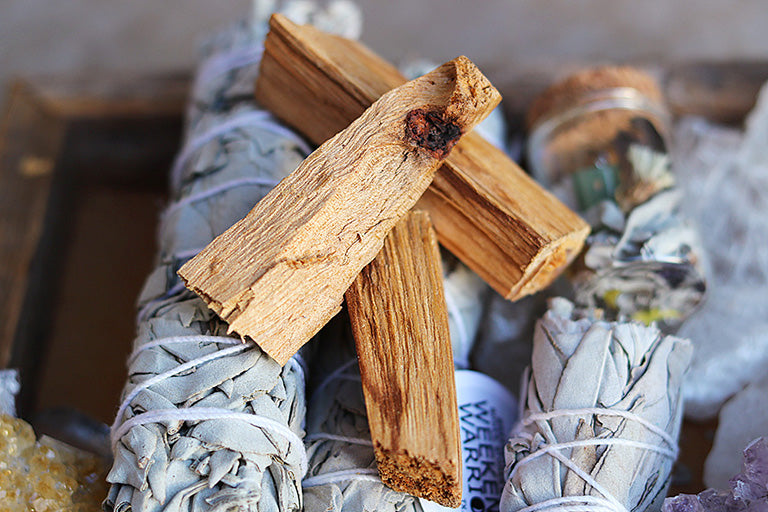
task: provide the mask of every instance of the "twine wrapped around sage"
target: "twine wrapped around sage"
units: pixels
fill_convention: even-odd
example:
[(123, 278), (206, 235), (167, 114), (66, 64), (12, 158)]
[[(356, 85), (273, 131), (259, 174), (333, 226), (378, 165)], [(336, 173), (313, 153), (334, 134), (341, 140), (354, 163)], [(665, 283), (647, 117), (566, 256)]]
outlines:
[(579, 311), (567, 300), (559, 298), (550, 301), (550, 308), (536, 326), (530, 375), (523, 393), (523, 414), (506, 447), (508, 477), (500, 503), (501, 512), (511, 512), (555, 509), (564, 511), (627, 512), (660, 509), (668, 486), (671, 468), (677, 454), (677, 441), (682, 415), (681, 382), (691, 356), (691, 345), (687, 340), (663, 335), (657, 327), (634, 322), (607, 322), (585, 317), (590, 311)]
[[(257, 3), (256, 19), (210, 40), (192, 92), (184, 143), (171, 172), (171, 203), (163, 215), (159, 236), (159, 253), (155, 269), (147, 279), (139, 301), (138, 333), (128, 363), (128, 380), (111, 434), (114, 462), (107, 479), (112, 485), (104, 509), (117, 512), (140, 511), (301, 510), (302, 504), (300, 483), (308, 465), (302, 440), (305, 415), (305, 378), (301, 358), (295, 357), (283, 368), (256, 345), (227, 336), (227, 326), (208, 310), (204, 302), (186, 290), (176, 274), (178, 267), (245, 214), (281, 179), (294, 170), (310, 150), (304, 142), (249, 100), (267, 27), (269, 2)], [(297, 21), (309, 21), (319, 10), (304, 1), (286, 4), (285, 11), (302, 14)], [(324, 20), (333, 19), (333, 11), (323, 12)]]

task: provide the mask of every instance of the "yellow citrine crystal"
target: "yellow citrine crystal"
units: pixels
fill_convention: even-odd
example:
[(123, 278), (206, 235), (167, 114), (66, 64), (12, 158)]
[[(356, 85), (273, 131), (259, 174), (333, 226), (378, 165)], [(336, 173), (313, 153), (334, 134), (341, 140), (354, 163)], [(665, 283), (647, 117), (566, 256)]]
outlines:
[(14, 512), (51, 512), (55, 511), (74, 512), (95, 512), (100, 510), (100, 503), (106, 492), (104, 477), (105, 465), (97, 457), (45, 436), (37, 442), (31, 426), (20, 419), (0, 414), (0, 501), (3, 511)]

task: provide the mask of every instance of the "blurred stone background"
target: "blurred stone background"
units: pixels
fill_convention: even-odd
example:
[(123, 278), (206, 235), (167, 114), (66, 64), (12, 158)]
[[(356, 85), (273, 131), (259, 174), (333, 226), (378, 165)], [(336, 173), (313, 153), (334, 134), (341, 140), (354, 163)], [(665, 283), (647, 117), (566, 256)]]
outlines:
[[(643, 2), (618, 0), (359, 0), (365, 19), (363, 40), (378, 52), (393, 61), (419, 56), (443, 62), (463, 52), (478, 63), (494, 82), (502, 82), (532, 68), (577, 60), (642, 61), (768, 57), (768, 5), (760, 0), (647, 0)], [(192, 69), (197, 41), (203, 35), (250, 11), (248, 0), (207, 1), (203, 0), (0, 0), (0, 85), (4, 89), (8, 79), (14, 75), (71, 72), (129, 72)]]

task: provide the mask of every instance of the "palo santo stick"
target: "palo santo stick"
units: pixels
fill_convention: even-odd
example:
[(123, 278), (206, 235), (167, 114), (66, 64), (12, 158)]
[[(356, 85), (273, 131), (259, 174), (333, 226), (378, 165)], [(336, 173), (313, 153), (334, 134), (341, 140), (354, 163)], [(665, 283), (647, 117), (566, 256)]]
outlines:
[(460, 137), (485, 117), (501, 101), (498, 92), (469, 60), (462, 56), (384, 95), (348, 127), (317, 149), (290, 175), (280, 182), (247, 216), (223, 233), (178, 271), (187, 286), (201, 296), (216, 313), (229, 323), (229, 330), (255, 342), (282, 365), (339, 310), (344, 293), (360, 271), (378, 253), (389, 230), (412, 207), (430, 183), (439, 164)]
[[(470, 133), (465, 136), (438, 171), (432, 184), (417, 206), (429, 212), (441, 243), (477, 273), (499, 293), (511, 300), (533, 293), (548, 285), (578, 253), (590, 229), (583, 220), (535, 182), (501, 151), (477, 135)], [(322, 32), (310, 26), (297, 26), (281, 15), (273, 15), (256, 86), (256, 99), (285, 122), (301, 132), (313, 143), (320, 144), (342, 129), (382, 94), (404, 82), (405, 78), (393, 67), (359, 43)]]
[(435, 233), (425, 212), (412, 212), (401, 220), (387, 236), (382, 250), (360, 274), (345, 295), (355, 338), (369, 425), (379, 472), (383, 482), (390, 487), (452, 507), (460, 506), (462, 486), (458, 411), (454, 375), (454, 369), (439, 250)]

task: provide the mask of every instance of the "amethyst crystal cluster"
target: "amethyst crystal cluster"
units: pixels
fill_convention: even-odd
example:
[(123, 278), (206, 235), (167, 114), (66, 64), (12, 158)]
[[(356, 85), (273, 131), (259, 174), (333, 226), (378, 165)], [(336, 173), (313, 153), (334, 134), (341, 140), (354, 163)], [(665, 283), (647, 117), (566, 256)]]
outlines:
[(750, 443), (744, 451), (743, 472), (730, 479), (730, 491), (708, 489), (697, 495), (689, 495), (683, 494), (673, 498), (666, 498), (661, 512), (768, 512), (768, 437), (761, 437)]

